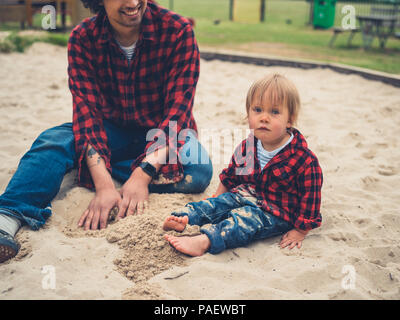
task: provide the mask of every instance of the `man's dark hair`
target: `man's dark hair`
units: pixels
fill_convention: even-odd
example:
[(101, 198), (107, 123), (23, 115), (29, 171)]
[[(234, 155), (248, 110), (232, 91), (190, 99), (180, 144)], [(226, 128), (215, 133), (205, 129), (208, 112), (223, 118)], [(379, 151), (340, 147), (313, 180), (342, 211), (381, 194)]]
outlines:
[(96, 14), (103, 11), (104, 9), (103, 5), (99, 5), (102, 3), (102, 0), (81, 0), (81, 1), (85, 7), (90, 9), (92, 13), (94, 13)]

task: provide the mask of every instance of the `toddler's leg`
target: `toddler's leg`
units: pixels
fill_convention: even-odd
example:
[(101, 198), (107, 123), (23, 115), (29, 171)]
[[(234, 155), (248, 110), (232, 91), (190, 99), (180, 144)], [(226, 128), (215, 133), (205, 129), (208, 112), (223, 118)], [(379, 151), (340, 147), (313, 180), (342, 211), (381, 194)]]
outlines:
[[(192, 225), (200, 225), (215, 223), (219, 222), (227, 217), (227, 214), (234, 208), (241, 206), (240, 199), (236, 194), (229, 193), (225, 193), (216, 198), (211, 198), (202, 201), (190, 203), (180, 210), (173, 212), (171, 216), (167, 217), (162, 228), (167, 231), (172, 230), (182, 232), (188, 223)], [(190, 256), (199, 256), (205, 253), (209, 248), (211, 244), (209, 237), (205, 234), (203, 234), (196, 236), (190, 236), (178, 237), (166, 234), (165, 239), (179, 251)]]
[[(254, 206), (244, 206), (230, 211), (228, 217), (216, 224), (206, 224), (200, 229), (201, 235), (192, 237), (192, 236), (177, 237), (170, 235), (165, 235), (165, 239), (180, 252), (193, 256), (198, 256), (204, 254), (207, 250), (214, 254), (219, 253), (229, 248), (233, 248), (246, 245), (255, 240), (256, 234), (264, 228), (264, 224), (269, 217), (265, 216), (264, 212), (260, 209)], [(179, 223), (180, 216), (173, 219), (169, 219), (175, 223)]]
[[(228, 213), (233, 209), (242, 206), (239, 195), (227, 192), (215, 198), (211, 198), (197, 202), (193, 202), (189, 203), (183, 208), (173, 212), (171, 214), (164, 222), (164, 230), (174, 230), (180, 232), (184, 230), (186, 224), (203, 226), (201, 225), (217, 223), (227, 218)], [(187, 217), (187, 219), (177, 219)]]
[(200, 230), (200, 232), (208, 236), (211, 244), (208, 252), (215, 254), (229, 248), (233, 248), (245, 246), (256, 240), (272, 237), (286, 232), (293, 227), (288, 223), (279, 218), (265, 212), (257, 206), (248, 205), (231, 211), (228, 218), (217, 224), (207, 225), (203, 226)]
[[(224, 194), (217, 198), (189, 204), (179, 213), (180, 217), (168, 217), (164, 225), (178, 231), (183, 230), (187, 223), (184, 217), (188, 217), (188, 224), (194, 224), (201, 225), (201, 235), (192, 237), (188, 236), (182, 237), (178, 237), (170, 235), (165, 235), (165, 239), (180, 252), (193, 256), (198, 256), (203, 254), (208, 251), (213, 254), (219, 253), (226, 249), (245, 246), (256, 240), (272, 237), (286, 232), (293, 228), (290, 224), (279, 218), (265, 212), (255, 204), (247, 201), (239, 200), (232, 204), (230, 209), (225, 200), (225, 205), (218, 206), (218, 198), (226, 198)], [(216, 207), (222, 208), (223, 206), (224, 210), (216, 210)], [(191, 222), (196, 220), (198, 223)], [(203, 210), (207, 208), (210, 210)]]

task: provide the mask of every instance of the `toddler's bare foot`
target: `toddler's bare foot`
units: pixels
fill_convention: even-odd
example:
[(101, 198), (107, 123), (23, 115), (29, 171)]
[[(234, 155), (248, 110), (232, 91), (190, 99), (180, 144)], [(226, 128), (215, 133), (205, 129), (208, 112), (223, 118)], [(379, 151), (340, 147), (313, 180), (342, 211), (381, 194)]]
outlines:
[(191, 236), (178, 237), (166, 234), (164, 237), (175, 249), (185, 254), (192, 256), (200, 256), (204, 254), (209, 248), (211, 244), (209, 238), (204, 234), (199, 235), (190, 237)]
[(166, 218), (163, 225), (163, 228), (165, 231), (174, 230), (178, 232), (182, 232), (185, 228), (188, 222), (188, 216), (186, 216), (180, 217), (171, 215)]

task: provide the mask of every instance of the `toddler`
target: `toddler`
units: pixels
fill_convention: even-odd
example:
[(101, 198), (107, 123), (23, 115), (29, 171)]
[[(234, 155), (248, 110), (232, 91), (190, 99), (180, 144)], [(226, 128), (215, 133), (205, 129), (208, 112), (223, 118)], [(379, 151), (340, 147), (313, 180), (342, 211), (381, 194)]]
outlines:
[(296, 122), (300, 106), (299, 94), (294, 84), (282, 75), (274, 74), (255, 82), (248, 91), (246, 103), (247, 117), (251, 133), (236, 149), (227, 168), (220, 174), (220, 183), (214, 196), (199, 202), (191, 202), (165, 219), (162, 229), (182, 232), (188, 224), (201, 226), (200, 235), (179, 237), (166, 234), (165, 239), (180, 252), (192, 256), (199, 256), (207, 252), (214, 254), (219, 253), (226, 249), (245, 246), (254, 241), (283, 234), (280, 243), (281, 249), (287, 246), (291, 249), (296, 246), (300, 248), (305, 237), (311, 229), (319, 227), (321, 223), (320, 207), (323, 176), (317, 157), (308, 147), (304, 136), (293, 126)]

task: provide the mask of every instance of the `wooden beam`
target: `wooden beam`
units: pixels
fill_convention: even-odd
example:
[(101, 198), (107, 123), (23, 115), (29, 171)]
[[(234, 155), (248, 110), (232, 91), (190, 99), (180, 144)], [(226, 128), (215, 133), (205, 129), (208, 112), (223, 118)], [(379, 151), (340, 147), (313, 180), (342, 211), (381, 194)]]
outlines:
[(29, 27), (32, 27), (33, 23), (33, 17), (32, 4), (32, 0), (27, 0), (25, 1), (26, 9), (26, 17), (28, 24)]
[(71, 22), (73, 27), (75, 27), (77, 25), (81, 22), (79, 18), (79, 9), (78, 7), (80, 3), (81, 5), (80, 1), (75, 0), (73, 1), (69, 1), (70, 10), (71, 14)]

